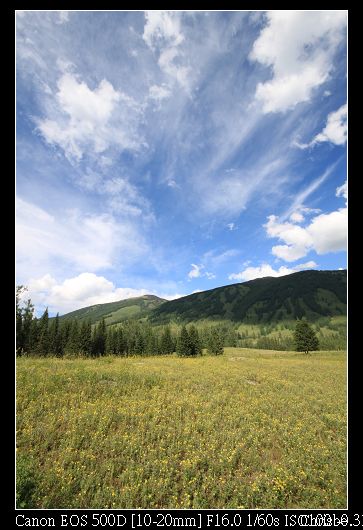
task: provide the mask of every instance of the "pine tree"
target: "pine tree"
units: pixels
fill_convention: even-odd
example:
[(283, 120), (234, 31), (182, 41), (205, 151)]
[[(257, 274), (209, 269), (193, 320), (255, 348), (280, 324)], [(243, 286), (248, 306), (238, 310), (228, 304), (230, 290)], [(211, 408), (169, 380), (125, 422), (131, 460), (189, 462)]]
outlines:
[(59, 333), (60, 337), (60, 347), (61, 355), (64, 355), (68, 341), (72, 325), (72, 321), (68, 319), (61, 322), (60, 325)]
[(125, 355), (126, 352), (125, 351), (126, 347), (123, 330), (121, 326), (117, 329), (116, 334), (116, 339), (117, 351), (117, 355)]
[(189, 335), (190, 355), (193, 356), (197, 356), (202, 355), (202, 346), (201, 342), (197, 328), (193, 325), (192, 324), (189, 328)]
[(47, 307), (43, 314), (38, 323), (38, 339), (36, 347), (36, 353), (41, 356), (45, 356), (49, 355), (49, 332), (48, 328), (49, 318), (48, 309)]
[(210, 332), (209, 339), (207, 348), (209, 353), (213, 355), (219, 355), (224, 353), (223, 342), (223, 340), (221, 334), (217, 328), (213, 326), (210, 330)]
[(170, 327), (166, 326), (163, 330), (161, 337), (160, 344), (160, 350), (161, 354), (170, 354), (174, 352), (174, 342), (171, 333)]
[(191, 351), (188, 332), (185, 326), (182, 326), (177, 342), (176, 352), (178, 356), (189, 356)]
[(157, 355), (159, 352), (159, 347), (158, 340), (151, 327), (147, 330), (146, 338), (145, 351), (146, 355)]
[(306, 355), (311, 351), (315, 351), (319, 349), (319, 341), (317, 337), (315, 332), (306, 320), (298, 320), (295, 327), (294, 336), (295, 345), (296, 351), (303, 351)]
[(103, 318), (96, 327), (95, 327), (92, 340), (92, 352), (94, 356), (102, 356), (105, 354), (106, 338), (106, 326), (105, 321)]
[(63, 355), (61, 340), (60, 328), (59, 317), (59, 313), (57, 313), (56, 318), (52, 319), (51, 323), (49, 327), (49, 350), (52, 355), (59, 357)]
[(39, 320), (35, 317), (31, 322), (29, 331), (28, 346), (28, 352), (31, 353), (37, 353), (37, 347), (39, 335)]
[(71, 356), (76, 356), (80, 355), (80, 328), (79, 323), (77, 319), (73, 319), (71, 322), (70, 331), (69, 329), (68, 339), (65, 347), (65, 351), (66, 355)]
[(91, 324), (90, 320), (86, 321), (83, 321), (81, 325), (80, 332), (79, 341), (80, 353), (85, 356), (88, 357), (91, 355), (92, 351), (92, 331)]

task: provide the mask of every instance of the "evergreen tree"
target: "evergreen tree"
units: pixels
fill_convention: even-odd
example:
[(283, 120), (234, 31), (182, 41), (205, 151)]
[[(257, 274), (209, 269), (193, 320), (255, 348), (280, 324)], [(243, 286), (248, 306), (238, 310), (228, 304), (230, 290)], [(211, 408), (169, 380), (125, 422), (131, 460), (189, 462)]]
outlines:
[(224, 353), (223, 344), (223, 340), (221, 334), (217, 328), (213, 326), (210, 330), (210, 332), (209, 339), (207, 348), (209, 353), (213, 355), (219, 355)]
[(60, 337), (60, 347), (61, 355), (64, 355), (68, 341), (71, 330), (72, 325), (72, 321), (68, 319), (66, 320), (61, 322), (60, 325), (59, 333)]
[(189, 356), (191, 351), (188, 332), (185, 326), (183, 325), (179, 334), (177, 342), (176, 352), (178, 356)]
[(142, 355), (145, 353), (147, 337), (144, 337), (142, 331), (139, 326), (138, 326), (136, 330), (134, 344), (132, 354), (138, 355)]
[(170, 327), (166, 325), (163, 329), (163, 330), (160, 341), (160, 353), (163, 354), (170, 354), (174, 352), (174, 342), (171, 333)]
[(306, 355), (311, 351), (315, 351), (319, 349), (319, 341), (317, 337), (315, 332), (306, 320), (298, 320), (294, 332), (294, 338), (296, 351), (303, 351)]
[(189, 355), (194, 356), (202, 355), (202, 346), (201, 342), (197, 328), (193, 325), (192, 324), (189, 328), (189, 339), (190, 351)]
[(106, 320), (102, 319), (95, 328), (94, 330), (92, 342), (92, 351), (94, 356), (102, 356), (105, 354), (106, 338), (106, 326), (105, 321)]
[(106, 332), (106, 334), (105, 351), (106, 355), (113, 355), (115, 351), (115, 341), (114, 330), (110, 327)]
[(39, 321), (38, 326), (38, 339), (36, 347), (36, 353), (41, 356), (47, 356), (49, 353), (49, 337), (48, 324), (49, 320), (48, 309), (47, 307)]
[(65, 350), (66, 355), (72, 356), (76, 356), (80, 355), (80, 348), (81, 350), (80, 341), (80, 328), (79, 323), (77, 319), (73, 319), (71, 322), (68, 338), (66, 343)]
[(123, 330), (121, 326), (117, 329), (116, 334), (116, 347), (117, 355), (125, 355), (126, 351), (125, 352), (126, 347)]
[(79, 345), (80, 349), (80, 353), (85, 356), (88, 357), (91, 355), (92, 351), (92, 329), (90, 320), (86, 321), (83, 321), (80, 328)]
[(61, 340), (59, 316), (58, 312), (56, 316), (51, 322), (49, 328), (49, 350), (51, 354), (58, 357), (62, 356), (63, 352)]
[(37, 347), (39, 332), (39, 321), (36, 317), (31, 321), (30, 325), (28, 341), (28, 349), (29, 353), (37, 353)]
[(157, 337), (153, 331), (151, 327), (150, 326), (147, 330), (146, 338), (145, 351), (146, 355), (157, 355), (159, 352), (159, 346)]

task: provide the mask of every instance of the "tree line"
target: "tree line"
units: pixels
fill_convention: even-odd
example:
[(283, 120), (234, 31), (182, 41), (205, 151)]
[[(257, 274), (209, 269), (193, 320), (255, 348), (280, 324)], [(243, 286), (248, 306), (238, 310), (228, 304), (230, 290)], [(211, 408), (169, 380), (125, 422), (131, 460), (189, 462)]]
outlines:
[(249, 344), (243, 344), (251, 339), (242, 339), (241, 335), (228, 323), (211, 326), (205, 325), (199, 328), (192, 324), (181, 326), (177, 332), (172, 332), (170, 325), (154, 327), (147, 321), (130, 320), (119, 324), (107, 327), (104, 319), (93, 325), (88, 321), (80, 321), (74, 318), (62, 320), (57, 313), (55, 318), (49, 318), (48, 308), (39, 319), (34, 316), (34, 307), (30, 299), (21, 304), (21, 298), (27, 288), (18, 286), (16, 296), (16, 355), (26, 355), (68, 357), (82, 356), (87, 357), (97, 357), (105, 355), (162, 355), (174, 353), (183, 357), (201, 356), (204, 348), (211, 355), (223, 354), (225, 346), (253, 347), (278, 350), (285, 349), (309, 352), (319, 349), (319, 341), (315, 332), (305, 320), (297, 321), (292, 337), (269, 337), (264, 334)]
[(104, 319), (95, 325), (88, 321), (80, 321), (76, 319), (60, 319), (58, 313), (55, 318), (50, 318), (47, 308), (40, 318), (34, 317), (34, 307), (30, 299), (21, 305), (21, 297), (26, 289), (21, 285), (17, 288), (16, 305), (16, 349), (17, 355), (25, 355), (67, 357), (83, 356), (88, 357), (97, 357), (105, 355), (119, 355), (123, 356), (138, 355), (155, 355), (176, 353), (180, 356), (189, 357), (201, 355), (204, 347), (211, 355), (218, 355), (223, 353), (224, 342), (230, 342), (230, 338), (223, 327), (206, 327), (200, 333), (194, 325), (184, 326), (177, 333), (173, 333), (169, 325), (156, 328), (147, 322), (141, 322), (134, 320), (126, 321), (120, 324), (107, 327)]

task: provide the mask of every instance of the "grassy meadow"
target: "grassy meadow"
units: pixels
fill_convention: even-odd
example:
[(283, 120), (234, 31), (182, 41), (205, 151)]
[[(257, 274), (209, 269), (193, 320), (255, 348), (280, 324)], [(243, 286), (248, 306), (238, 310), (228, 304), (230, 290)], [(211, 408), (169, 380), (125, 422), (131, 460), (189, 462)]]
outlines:
[(314, 353), (310, 356), (294, 352), (226, 348), (224, 356), (189, 358), (170, 356), (89, 359), (17, 358), (17, 507), (40, 508), (337, 508), (346, 508), (346, 353), (330, 351)]

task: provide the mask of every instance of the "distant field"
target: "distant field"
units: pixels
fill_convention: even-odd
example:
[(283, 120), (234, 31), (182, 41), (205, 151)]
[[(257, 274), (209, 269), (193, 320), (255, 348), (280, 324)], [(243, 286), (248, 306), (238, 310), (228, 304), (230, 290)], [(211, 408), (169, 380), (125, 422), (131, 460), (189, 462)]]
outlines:
[(121, 358), (105, 357), (97, 360), (17, 359), (17, 471), (18, 507), (49, 508), (346, 508), (346, 352), (319, 352), (307, 357), (301, 353), (227, 348), (221, 357), (179, 358), (172, 356)]

